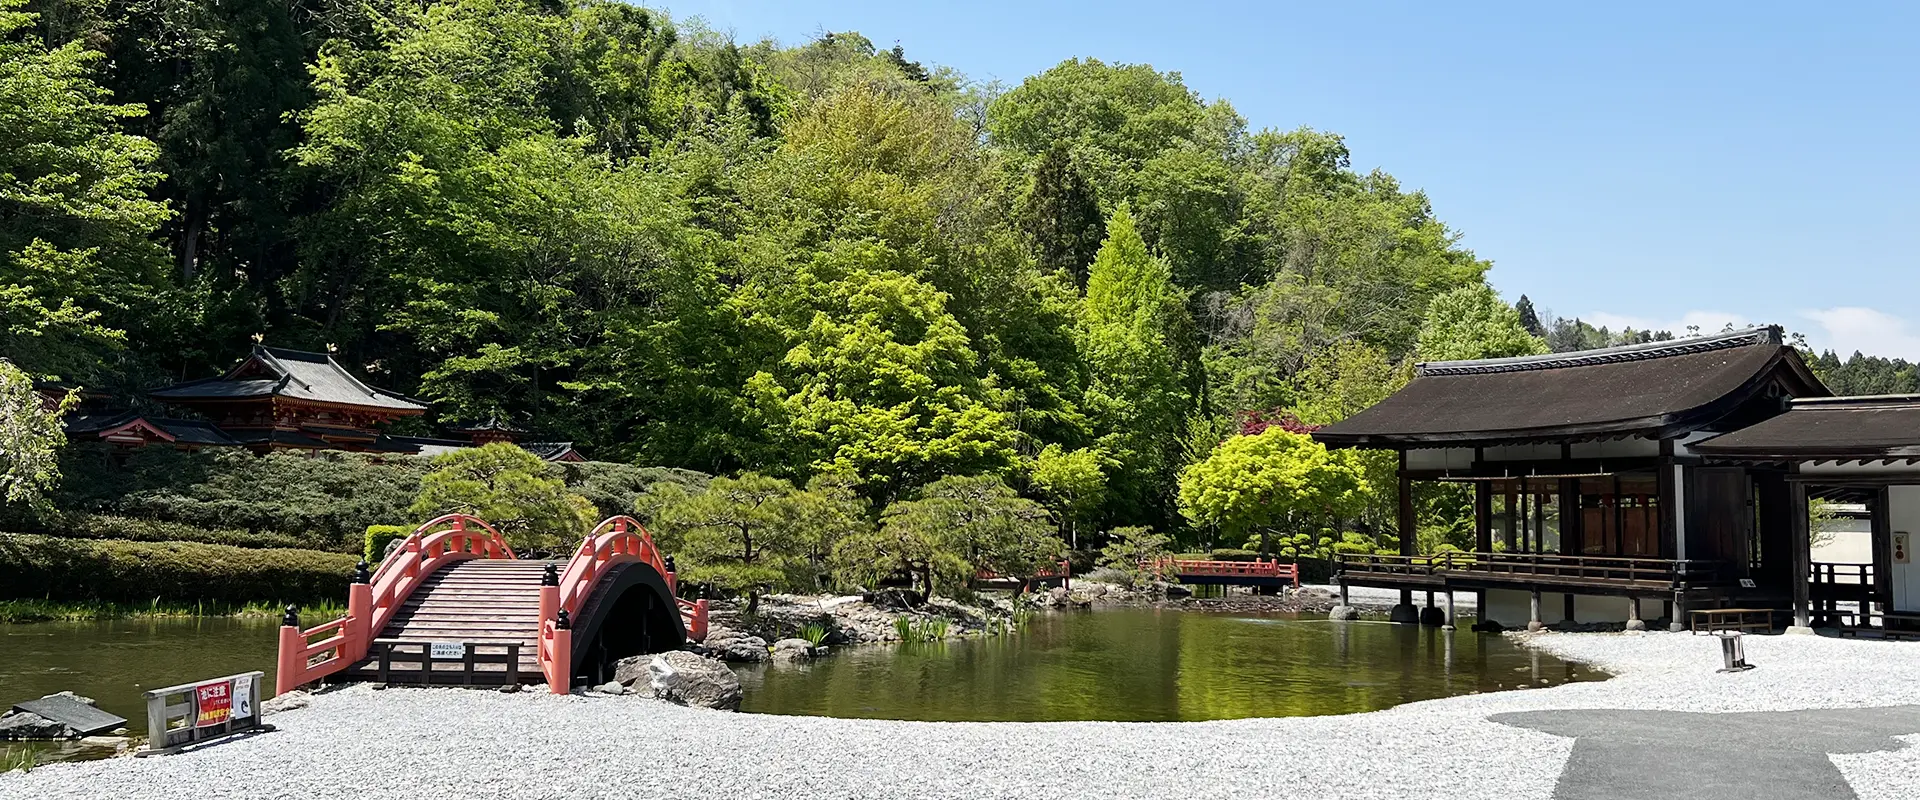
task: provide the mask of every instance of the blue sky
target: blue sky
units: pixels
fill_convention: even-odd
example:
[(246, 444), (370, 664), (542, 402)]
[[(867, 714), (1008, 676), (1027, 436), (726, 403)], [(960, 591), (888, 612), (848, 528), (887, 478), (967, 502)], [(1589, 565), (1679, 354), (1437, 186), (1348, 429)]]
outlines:
[(1464, 244), (1495, 263), (1490, 281), (1511, 301), (1524, 293), (1555, 313), (1617, 326), (1718, 329), (1723, 323), (1772, 322), (1806, 334), (1816, 346), (1920, 360), (1920, 260), (1912, 243), (1920, 202), (1916, 123), (1920, 121), (1920, 4), (1565, 3), (955, 3), (675, 0), (665, 6), (677, 18), (696, 16), (745, 43), (769, 37), (794, 45), (823, 30), (859, 31), (883, 47), (901, 43), (910, 57), (1011, 86), (1067, 57), (1086, 56), (1177, 71), (1202, 98), (1229, 100), (1255, 129), (1308, 126), (1345, 134), (1357, 169), (1382, 168), (1431, 196), (1437, 215), (1462, 234)]

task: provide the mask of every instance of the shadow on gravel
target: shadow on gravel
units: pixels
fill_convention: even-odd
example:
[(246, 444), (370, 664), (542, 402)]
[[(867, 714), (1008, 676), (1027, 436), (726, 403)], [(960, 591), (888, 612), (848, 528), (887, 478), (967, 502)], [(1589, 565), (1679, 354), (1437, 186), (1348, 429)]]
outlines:
[(1722, 713), (1613, 710), (1574, 710), (1503, 713), (1488, 717), (1490, 721), (1576, 739), (1553, 796), (1558, 800), (1666, 800), (1800, 800), (1804, 798), (1857, 798), (1828, 755), (1888, 751), (1905, 745), (1892, 737), (1920, 733), (1920, 705), (1871, 708)]

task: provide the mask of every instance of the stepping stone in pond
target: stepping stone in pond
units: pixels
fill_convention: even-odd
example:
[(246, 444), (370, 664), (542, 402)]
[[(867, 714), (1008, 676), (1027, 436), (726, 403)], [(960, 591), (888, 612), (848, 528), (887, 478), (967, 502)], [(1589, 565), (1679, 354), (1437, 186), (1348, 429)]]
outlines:
[(126, 726), (127, 720), (78, 701), (71, 696), (56, 694), (14, 705), (13, 709), (34, 714), (64, 724), (79, 734), (85, 736), (112, 730)]

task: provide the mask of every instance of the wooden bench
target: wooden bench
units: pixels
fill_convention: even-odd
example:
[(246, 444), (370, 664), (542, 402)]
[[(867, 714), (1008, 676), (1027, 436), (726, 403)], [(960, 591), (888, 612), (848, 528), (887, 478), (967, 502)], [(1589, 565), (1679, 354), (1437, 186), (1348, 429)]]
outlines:
[(1753, 630), (1769, 632), (1774, 628), (1773, 616), (1776, 609), (1738, 608), (1712, 608), (1690, 610), (1690, 632), (1696, 634), (1704, 631), (1710, 633), (1722, 630), (1748, 631)]

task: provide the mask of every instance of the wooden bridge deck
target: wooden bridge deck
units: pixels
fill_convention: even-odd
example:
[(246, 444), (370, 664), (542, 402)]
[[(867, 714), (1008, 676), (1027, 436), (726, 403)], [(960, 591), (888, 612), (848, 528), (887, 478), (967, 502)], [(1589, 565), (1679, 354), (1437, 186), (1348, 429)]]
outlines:
[[(450, 565), (425, 578), (419, 588), (400, 606), (387, 626), (377, 635), (376, 642), (418, 643), (445, 642), (471, 642), (482, 646), (518, 643), (518, 681), (532, 683), (543, 679), (537, 663), (537, 645), (540, 634), (539, 591), (546, 561), (478, 559)], [(389, 677), (396, 682), (421, 683), (420, 662), (416, 647), (403, 647), (392, 653)], [(348, 680), (377, 680), (379, 676), (379, 653), (374, 653), (343, 672)], [(475, 667), (479, 684), (498, 685), (505, 682), (507, 671), (504, 664), (480, 664)], [(437, 682), (454, 680), (465, 672), (463, 663), (442, 661), (435, 666)], [(486, 652), (505, 653), (505, 647), (482, 647)]]

